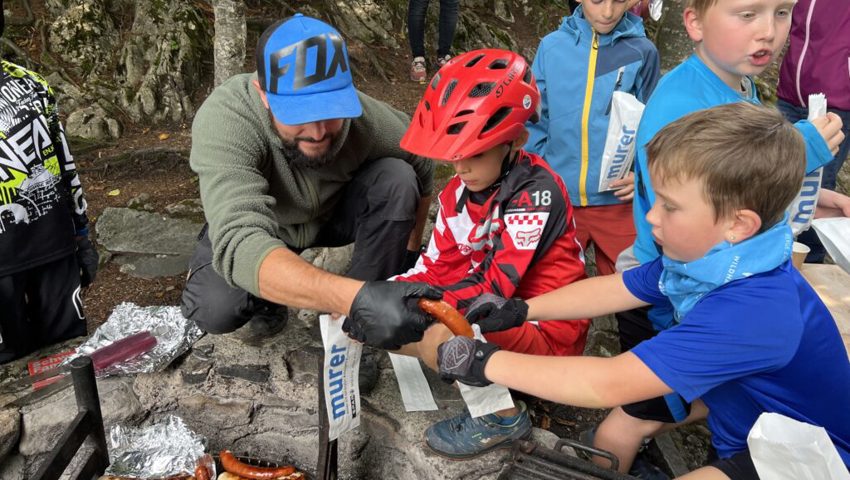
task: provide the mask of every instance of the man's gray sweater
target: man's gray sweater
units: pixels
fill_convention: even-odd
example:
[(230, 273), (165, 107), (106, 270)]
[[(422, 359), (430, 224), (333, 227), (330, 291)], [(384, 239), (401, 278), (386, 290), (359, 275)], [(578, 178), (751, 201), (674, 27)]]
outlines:
[(333, 210), (342, 190), (362, 165), (381, 158), (392, 157), (407, 160), (416, 171), (423, 196), (430, 195), (433, 188), (433, 164), (430, 160), (414, 156), (400, 149), (399, 142), (410, 120), (405, 114), (360, 92), (363, 114), (358, 118), (346, 120), (340, 133), (343, 139), (333, 161), (319, 169), (295, 166), (285, 156), (281, 140), (261, 99), (252, 82), (257, 78), (254, 73), (236, 75), (215, 89), (202, 105), (193, 121), (190, 165), (199, 177), (200, 191), (213, 248), (213, 267), (226, 281), (259, 296), (258, 276), (260, 264), (274, 248), (290, 246), (304, 249), (314, 242), (321, 227)]

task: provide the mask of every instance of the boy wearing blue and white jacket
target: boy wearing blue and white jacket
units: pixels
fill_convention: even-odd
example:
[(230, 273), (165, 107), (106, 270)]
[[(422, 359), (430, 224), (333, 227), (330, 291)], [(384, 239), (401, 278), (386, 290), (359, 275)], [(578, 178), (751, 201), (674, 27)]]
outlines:
[(634, 191), (632, 175), (613, 184), (615, 191), (598, 191), (603, 153), (614, 91), (630, 93), (645, 104), (659, 78), (659, 62), (657, 49), (646, 37), (642, 20), (627, 10), (632, 2), (625, 0), (584, 0), (571, 16), (566, 16), (558, 29), (544, 37), (539, 46), (532, 67), (541, 95), (541, 113), (539, 123), (526, 125), (530, 134), (526, 149), (542, 156), (564, 180), (574, 208), (578, 239), (585, 250), (592, 241), (595, 246), (597, 268), (600, 274), (614, 273), (614, 263), (620, 252), (632, 244), (635, 236), (630, 203)]
[[(677, 392), (693, 405), (687, 421), (707, 418), (718, 460), (681, 478), (755, 480), (760, 478), (748, 448), (747, 435), (761, 414), (771, 412), (824, 428), (845, 466), (850, 464), (850, 363), (835, 321), (814, 290), (789, 261), (793, 239), (785, 210), (803, 179), (805, 146), (801, 134), (775, 110), (740, 101), (692, 113), (664, 127), (647, 145), (648, 169), (658, 199), (646, 216), (654, 238), (664, 254), (653, 261), (619, 274), (589, 278), (531, 299), (492, 299), (478, 307), (486, 313), (467, 312), (483, 329), (496, 330), (551, 318), (587, 318), (647, 305), (665, 306), (675, 311), (677, 324), (614, 358), (542, 357), (500, 351), (496, 346), (457, 336), (437, 349), (441, 377), (479, 386), (496, 383), (553, 401), (588, 408), (610, 408)], [(672, 427), (656, 421), (644, 434), (652, 436)]]

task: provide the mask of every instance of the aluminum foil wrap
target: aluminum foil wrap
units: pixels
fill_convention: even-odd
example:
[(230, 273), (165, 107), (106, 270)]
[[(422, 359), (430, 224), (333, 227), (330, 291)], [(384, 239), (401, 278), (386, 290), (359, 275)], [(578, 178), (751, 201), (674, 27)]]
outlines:
[(118, 374), (127, 374), (148, 373), (162, 370), (176, 358), (190, 348), (204, 334), (194, 323), (183, 317), (178, 306), (160, 306), (140, 307), (132, 303), (126, 302), (116, 306), (106, 322), (99, 327), (90, 338), (77, 348), (77, 355), (89, 355), (96, 350), (135, 333), (147, 331), (156, 337), (157, 343), (150, 351), (128, 361), (113, 366), (98, 373), (99, 377)]
[(163, 478), (184, 473), (192, 474), (195, 470), (197, 459), (204, 454), (203, 438), (189, 429), (180, 417), (169, 415), (163, 422), (145, 427), (131, 427), (116, 425), (110, 429), (107, 439), (110, 464), (105, 473), (109, 475), (143, 478)]

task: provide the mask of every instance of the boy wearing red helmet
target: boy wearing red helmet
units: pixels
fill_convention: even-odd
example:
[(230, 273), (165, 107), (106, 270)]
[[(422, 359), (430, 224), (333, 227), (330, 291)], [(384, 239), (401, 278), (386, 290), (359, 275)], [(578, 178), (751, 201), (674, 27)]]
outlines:
[[(477, 50), (458, 56), (441, 68), (431, 81), (401, 142), (402, 148), (415, 154), (451, 163), (457, 173), (439, 195), (440, 209), (429, 245), (413, 269), (393, 280), (423, 282), (441, 288), (444, 298), (475, 322), (476, 301), (502, 297), (530, 298), (585, 277), (582, 250), (576, 240), (572, 209), (562, 180), (543, 159), (522, 149), (528, 138), (525, 121), (536, 120), (539, 96), (531, 70), (522, 56), (505, 50)], [(467, 412), (429, 427), (425, 440), (436, 453), (455, 458), (473, 457), (508, 444), (531, 433), (531, 424), (525, 407), (520, 401), (517, 408), (473, 419)], [(487, 340), (507, 350), (542, 355), (579, 355), (583, 352), (589, 320), (527, 323), (520, 327), (497, 332), (482, 330)], [(436, 346), (452, 336), (446, 327), (436, 323), (427, 330), (422, 341), (404, 346), (399, 353), (421, 357), (431, 368), (436, 367)]]

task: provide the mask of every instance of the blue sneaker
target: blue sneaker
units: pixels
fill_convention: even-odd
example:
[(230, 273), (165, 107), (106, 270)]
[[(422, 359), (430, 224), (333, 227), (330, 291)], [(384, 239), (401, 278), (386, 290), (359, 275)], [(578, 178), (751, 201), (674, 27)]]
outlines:
[[(491, 414), (476, 418), (472, 418), (468, 411), (455, 417), (437, 423), (426, 429), (426, 443), (432, 450), (441, 455), (451, 458), (469, 458), (481, 455), (499, 448), (509, 448), (514, 440), (530, 437), (532, 426), (525, 403), (517, 401), (517, 406), (521, 411), (514, 417), (504, 419), (496, 414)], [(507, 420), (508, 424), (502, 424)]]

